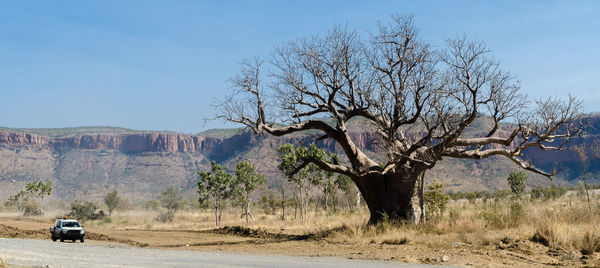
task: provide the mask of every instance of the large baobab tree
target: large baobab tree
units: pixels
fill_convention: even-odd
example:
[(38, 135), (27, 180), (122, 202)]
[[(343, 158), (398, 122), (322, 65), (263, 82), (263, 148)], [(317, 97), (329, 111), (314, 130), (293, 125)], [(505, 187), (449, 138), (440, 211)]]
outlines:
[[(521, 94), (519, 84), (511, 74), (502, 70), (481, 42), (471, 41), (463, 37), (447, 40), (444, 48), (438, 48), (419, 38), (411, 16), (393, 17), (392, 23), (379, 25), (377, 32), (364, 39), (356, 32), (343, 27), (335, 27), (323, 36), (316, 36), (285, 44), (275, 50), (271, 59), (267, 62), (256, 59), (244, 62), (241, 72), (232, 79), (234, 91), (219, 102), (217, 117), (244, 125), (255, 132), (279, 136), (305, 131), (318, 132), (317, 139), (334, 139), (349, 161), (334, 163), (310, 157), (301, 160), (302, 164), (312, 163), (327, 171), (346, 175), (354, 181), (364, 198), (371, 214), (369, 223), (374, 224), (386, 217), (417, 222), (424, 216), (422, 195), (424, 173), (444, 157), (474, 159), (496, 156), (506, 157), (523, 169), (550, 177), (556, 173), (540, 170), (522, 157), (522, 151), (533, 147), (545, 150), (559, 150), (562, 142), (579, 133), (578, 119), (581, 114), (581, 103), (573, 97), (540, 99), (530, 103), (525, 95)], [(348, 133), (347, 122), (353, 119), (370, 126), (378, 133), (378, 143), (387, 157), (382, 165), (370, 158), (359, 148)], [(468, 129), (479, 118), (486, 117), (494, 123), (483, 134), (478, 136), (466, 135)]]

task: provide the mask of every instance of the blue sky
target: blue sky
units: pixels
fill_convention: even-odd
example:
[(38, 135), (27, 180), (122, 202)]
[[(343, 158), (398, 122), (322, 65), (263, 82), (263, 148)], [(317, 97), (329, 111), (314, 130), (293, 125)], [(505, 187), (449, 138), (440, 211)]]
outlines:
[(346, 24), (364, 34), (374, 30), (377, 20), (388, 22), (390, 14), (414, 14), (416, 24), (421, 30), (421, 37), (441, 46), (443, 38), (464, 34), (471, 38), (484, 41), (505, 69), (515, 74), (521, 82), (522, 90), (532, 97), (552, 95), (565, 96), (570, 93), (583, 99), (587, 113), (600, 110), (600, 1), (590, 1), (222, 1), (86, 1), (0, 1), (0, 126), (27, 128), (65, 127), (100, 125), (117, 126), (146, 130), (167, 130), (191, 133), (225, 125), (218, 121), (204, 125), (203, 118), (213, 116), (211, 103), (230, 89), (227, 79), (236, 73), (240, 60), (258, 55), (268, 56), (274, 47), (297, 38), (326, 32), (333, 24)]

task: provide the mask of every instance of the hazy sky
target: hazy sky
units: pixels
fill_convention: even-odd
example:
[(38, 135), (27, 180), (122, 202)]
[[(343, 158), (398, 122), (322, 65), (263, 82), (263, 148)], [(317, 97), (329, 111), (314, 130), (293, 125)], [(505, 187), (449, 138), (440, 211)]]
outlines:
[(212, 115), (211, 101), (230, 89), (227, 79), (235, 74), (242, 59), (257, 55), (268, 56), (274, 47), (297, 38), (325, 32), (334, 24), (346, 24), (362, 33), (373, 31), (378, 20), (387, 22), (390, 14), (414, 14), (416, 24), (421, 30), (421, 37), (441, 46), (443, 38), (463, 34), (486, 43), (505, 70), (511, 71), (521, 80), (522, 90), (532, 97), (552, 95), (566, 96), (569, 92), (582, 98), (587, 112), (600, 111), (600, 1), (323, 1), (85, 1), (0, 1), (0, 126), (27, 128), (105, 125), (147, 130), (169, 130), (196, 134), (205, 128), (224, 127), (222, 122), (210, 122), (203, 127), (203, 118)]

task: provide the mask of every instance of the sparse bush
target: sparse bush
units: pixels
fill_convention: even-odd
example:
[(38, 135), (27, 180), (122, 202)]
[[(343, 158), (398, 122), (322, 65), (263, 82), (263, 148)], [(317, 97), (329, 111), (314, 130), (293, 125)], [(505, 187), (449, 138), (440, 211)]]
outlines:
[(40, 205), (37, 201), (33, 200), (30, 200), (25, 204), (24, 209), (24, 216), (37, 216), (42, 215), (42, 211), (41, 210)]
[(447, 204), (449, 197), (443, 190), (444, 185), (437, 181), (435, 181), (426, 187), (429, 189), (424, 193), (425, 207), (426, 211), (426, 215), (434, 217), (443, 215), (446, 209)]
[(104, 203), (105, 203), (108, 209), (109, 215), (112, 215), (112, 211), (117, 207), (120, 201), (120, 197), (117, 190), (114, 190), (114, 191), (107, 194), (104, 199)]
[(173, 221), (174, 217), (174, 212), (169, 210), (165, 210), (167, 211), (163, 211), (154, 219), (157, 221), (164, 223)]
[(160, 202), (158, 200), (152, 199), (154, 200), (150, 200), (146, 202), (145, 201), (144, 208), (149, 211), (151, 210), (154, 211), (158, 211), (160, 208)]
[(128, 211), (132, 209), (132, 205), (128, 198), (121, 198), (120, 199), (116, 208), (115, 209), (119, 211)]
[(173, 214), (182, 207), (182, 197), (177, 193), (173, 187), (169, 187), (165, 192), (161, 193), (161, 197), (160, 199), (162, 206), (168, 210), (168, 211), (172, 211)]
[(98, 224), (100, 225), (105, 224), (112, 223), (112, 218), (111, 216), (107, 216), (100, 220)]
[(523, 219), (525, 215), (525, 211), (522, 203), (518, 201), (515, 201), (510, 204), (510, 219), (516, 224), (520, 223)]
[(71, 210), (68, 215), (77, 219), (82, 220), (94, 219), (103, 218), (104, 214), (103, 212), (96, 213), (97, 208), (98, 210), (98, 205), (92, 202), (86, 201), (85, 202), (78, 200), (76, 200), (71, 203)]
[(177, 193), (173, 187), (169, 187), (165, 192), (161, 193), (161, 202), (162, 206), (166, 208), (166, 211), (161, 212), (157, 217), (156, 220), (162, 222), (173, 221), (174, 215), (176, 211), (182, 207), (182, 197)]
[[(517, 226), (524, 220), (525, 216), (525, 212), (522, 202), (514, 201), (509, 204), (502, 202), (497, 202), (495, 207), (489, 208), (484, 209), (479, 212), (478, 216), (486, 222), (486, 227), (490, 228), (501, 229), (509, 228)], [(508, 208), (506, 207), (508, 204)]]

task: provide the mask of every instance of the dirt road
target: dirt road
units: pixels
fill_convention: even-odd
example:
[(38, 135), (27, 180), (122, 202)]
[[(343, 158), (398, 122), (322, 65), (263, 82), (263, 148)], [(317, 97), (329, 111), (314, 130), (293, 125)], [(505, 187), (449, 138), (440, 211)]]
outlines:
[(0, 257), (4, 258), (8, 264), (23, 266), (80, 267), (90, 268), (95, 267), (360, 267), (431, 267), (427, 265), (405, 264), (377, 261), (351, 260), (341, 258), (321, 257), (299, 257), (213, 252), (137, 248), (118, 244), (93, 245), (77, 243), (68, 243), (52, 242), (48, 240), (30, 239), (16, 239), (0, 238)]

